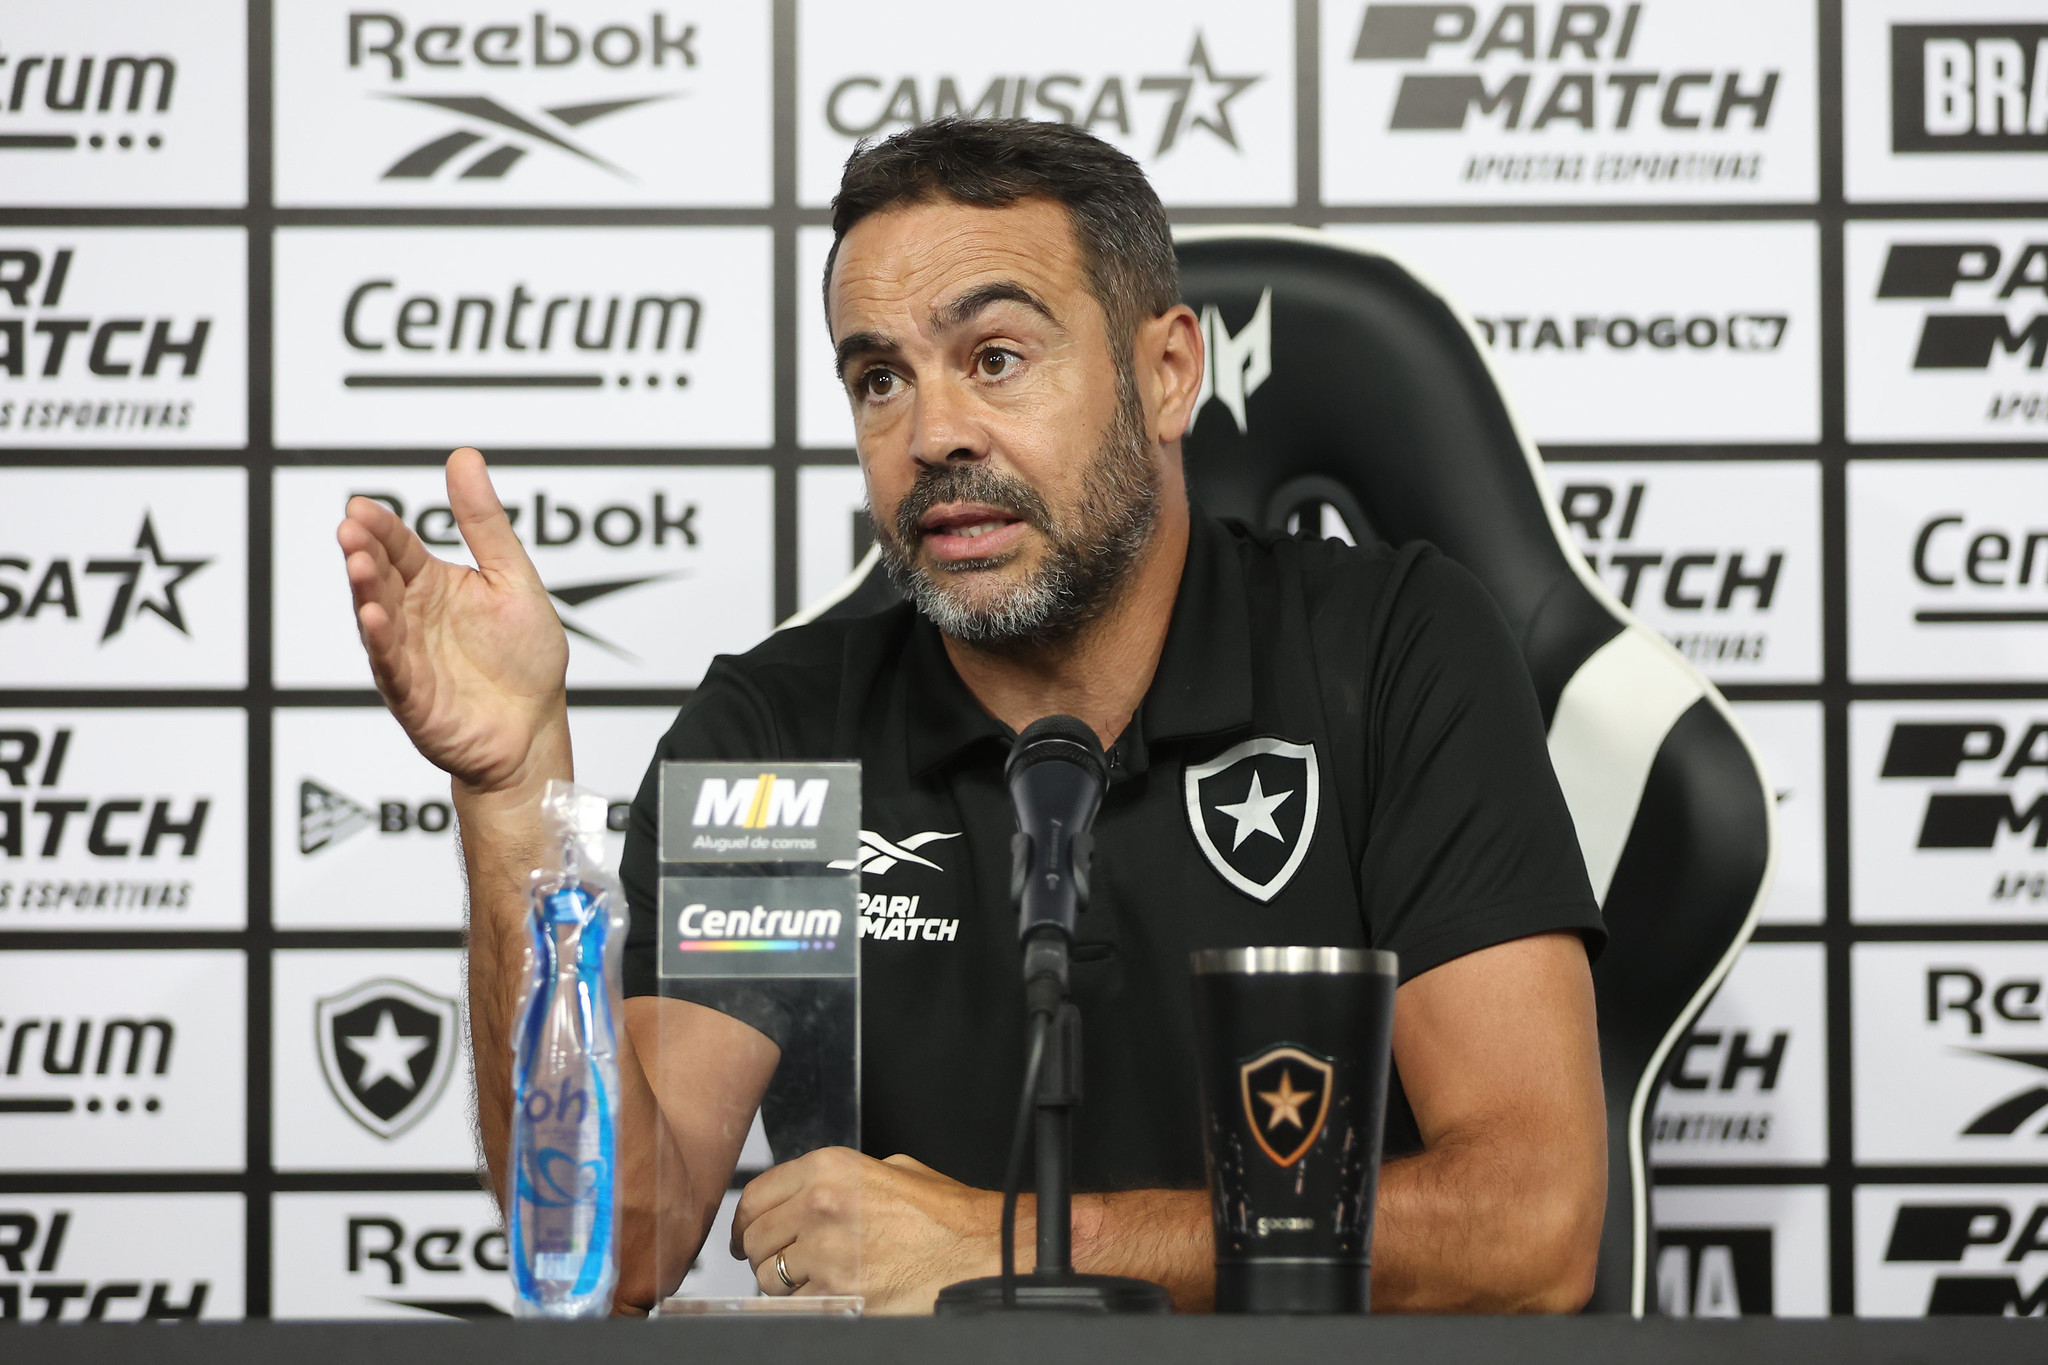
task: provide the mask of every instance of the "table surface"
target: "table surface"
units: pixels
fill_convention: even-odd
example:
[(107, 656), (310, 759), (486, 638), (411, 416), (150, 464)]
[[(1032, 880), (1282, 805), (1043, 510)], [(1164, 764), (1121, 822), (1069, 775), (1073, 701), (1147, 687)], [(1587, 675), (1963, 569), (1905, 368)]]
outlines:
[(1931, 1365), (1956, 1361), (1987, 1365), (2048, 1360), (2048, 1323), (2006, 1320), (1629, 1321), (1622, 1319), (1214, 1318), (1096, 1319), (1036, 1315), (1003, 1319), (783, 1320), (701, 1320), (560, 1324), (532, 1322), (97, 1326), (0, 1327), (0, 1357), (11, 1365), (102, 1364), (402, 1365), (419, 1359), (445, 1365), (684, 1365), (730, 1361), (740, 1365), (895, 1365), (957, 1362), (961, 1365), (1147, 1365), (1221, 1365), (1225, 1362), (1387, 1362), (1391, 1365), (1550, 1365), (1739, 1363), (1743, 1365)]

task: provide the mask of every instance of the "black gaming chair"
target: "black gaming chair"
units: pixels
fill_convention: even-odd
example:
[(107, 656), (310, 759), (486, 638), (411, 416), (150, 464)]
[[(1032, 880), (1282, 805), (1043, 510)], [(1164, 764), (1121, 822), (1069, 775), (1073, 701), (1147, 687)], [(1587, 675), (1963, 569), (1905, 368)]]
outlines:
[[(1474, 330), (1459, 310), (1393, 259), (1306, 230), (1189, 230), (1179, 240), (1184, 298), (1199, 314), (1209, 356), (1202, 401), (1184, 449), (1191, 490), (1211, 514), (1317, 535), (1343, 525), (1355, 539), (1430, 540), (1488, 587), (1518, 638), (1547, 720), (1550, 750), (1612, 938), (1594, 970), (1609, 1124), (1610, 1192), (1593, 1311), (1644, 1314), (1654, 1235), (1649, 1225), (1648, 1119), (1664, 1063), (1747, 941), (1770, 880), (1774, 851), (1773, 803), (1759, 764), (1722, 697), (1655, 633), (1640, 625), (1583, 563), (1540, 484), (1540, 459), (1511, 413)], [(895, 599), (871, 554), (843, 588), (804, 616), (878, 610)]]

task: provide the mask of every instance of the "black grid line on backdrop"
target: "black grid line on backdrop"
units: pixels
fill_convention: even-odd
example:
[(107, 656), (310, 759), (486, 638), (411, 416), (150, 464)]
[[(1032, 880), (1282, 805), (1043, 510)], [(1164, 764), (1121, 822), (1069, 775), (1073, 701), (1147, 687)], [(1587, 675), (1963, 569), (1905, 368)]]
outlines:
[[(214, 707), (240, 713), (247, 732), (247, 925), (239, 931), (0, 932), (0, 950), (236, 948), (246, 961), (246, 1168), (241, 1174), (0, 1174), (0, 1193), (213, 1192), (245, 1195), (245, 1309), (253, 1317), (272, 1312), (273, 1195), (294, 1191), (449, 1191), (474, 1188), (473, 1178), (450, 1172), (277, 1172), (271, 1147), (274, 954), (291, 949), (459, 947), (460, 935), (440, 930), (318, 931), (277, 928), (271, 901), (274, 720), (306, 707), (375, 707), (371, 690), (278, 688), (272, 676), (273, 476), (282, 468), (438, 465), (445, 452), (421, 448), (279, 449), (274, 440), (274, 261), (278, 230), (311, 227), (765, 227), (771, 238), (772, 435), (767, 448), (577, 448), (576, 461), (656, 468), (751, 465), (772, 471), (773, 603), (776, 620), (798, 608), (798, 471), (808, 466), (852, 463), (852, 454), (799, 443), (800, 336), (817, 324), (810, 281), (797, 279), (798, 232), (830, 221), (799, 198), (798, 0), (773, 0), (770, 25), (772, 195), (765, 209), (277, 208), (273, 191), (274, 15), (269, 0), (247, 4), (247, 204), (240, 209), (0, 208), (0, 229), (152, 226), (237, 228), (247, 246), (247, 447), (110, 451), (20, 447), (0, 449), (0, 468), (231, 467), (247, 477), (247, 672), (244, 687), (159, 689), (0, 688), (0, 708)], [(1946, 1184), (2048, 1185), (2048, 1164), (1933, 1167), (1856, 1162), (1851, 949), (1861, 943), (2040, 942), (2041, 928), (2009, 923), (1875, 924), (1852, 921), (1850, 706), (1863, 701), (2048, 700), (2048, 683), (1872, 683), (1850, 679), (1849, 471), (1864, 463), (1947, 458), (2043, 460), (2048, 443), (1850, 445), (1847, 412), (1847, 228), (1858, 220), (2035, 219), (2048, 209), (2041, 201), (1991, 203), (1847, 202), (1844, 191), (1843, 0), (1817, 0), (1819, 187), (1816, 202), (1746, 204), (1331, 206), (1322, 199), (1322, 35), (1317, 0), (1293, 0), (1296, 200), (1290, 207), (1174, 209), (1177, 224), (1367, 224), (1813, 223), (1819, 242), (1819, 436), (1818, 443), (1545, 445), (1547, 457), (1583, 463), (1773, 461), (1819, 471), (1822, 669), (1817, 682), (1721, 684), (1730, 700), (1817, 703), (1823, 719), (1825, 919), (1817, 925), (1765, 925), (1758, 943), (1819, 945), (1825, 956), (1828, 1154), (1820, 1165), (1659, 1166), (1659, 1181), (1677, 1187), (1812, 1185), (1828, 1193), (1831, 1310), (1852, 1313), (1856, 1302), (1855, 1190), (1873, 1185)], [(577, 688), (570, 695), (576, 707), (676, 706), (688, 689)], [(505, 468), (560, 463), (564, 456), (542, 447), (488, 452)]]

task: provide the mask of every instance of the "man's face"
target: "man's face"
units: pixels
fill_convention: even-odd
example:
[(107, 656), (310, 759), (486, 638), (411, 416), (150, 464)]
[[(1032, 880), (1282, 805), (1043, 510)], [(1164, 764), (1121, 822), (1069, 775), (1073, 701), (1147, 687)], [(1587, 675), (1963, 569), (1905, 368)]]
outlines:
[(1066, 209), (1051, 201), (1029, 200), (997, 210), (940, 201), (877, 213), (854, 225), (841, 244), (830, 287), (831, 324), (842, 379), (850, 398), (877, 536), (891, 571), (928, 617), (954, 638), (995, 645), (1060, 639), (1101, 612), (1151, 535), (1158, 477), (1139, 399), (1117, 360), (1104, 311), (1091, 292)]

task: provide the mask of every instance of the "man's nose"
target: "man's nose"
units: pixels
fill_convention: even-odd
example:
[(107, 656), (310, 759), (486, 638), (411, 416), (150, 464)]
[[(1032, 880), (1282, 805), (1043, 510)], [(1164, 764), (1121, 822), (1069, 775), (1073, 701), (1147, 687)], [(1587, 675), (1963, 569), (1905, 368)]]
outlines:
[(909, 454), (919, 463), (933, 465), (984, 459), (988, 453), (987, 434), (975, 416), (971, 399), (954, 383), (942, 379), (921, 385), (917, 388)]

